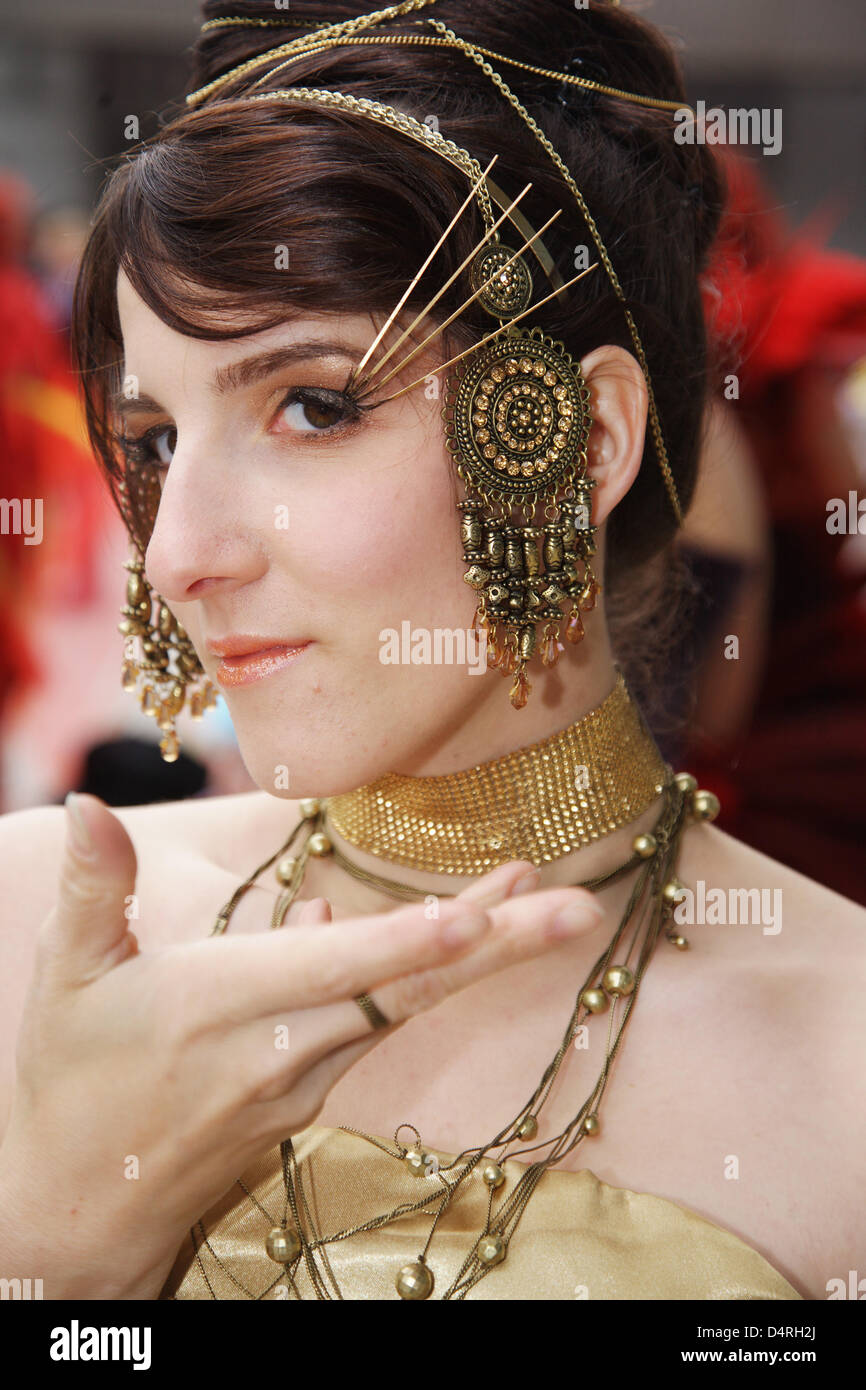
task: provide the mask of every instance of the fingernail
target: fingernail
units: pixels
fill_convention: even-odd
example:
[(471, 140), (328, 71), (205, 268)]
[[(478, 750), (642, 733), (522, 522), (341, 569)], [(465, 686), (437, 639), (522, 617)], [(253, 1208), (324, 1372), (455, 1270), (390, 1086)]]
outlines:
[(74, 848), (79, 852), (87, 856), (92, 856), (95, 850), (95, 845), (83, 816), (77, 795), (70, 791), (67, 796), (64, 803), (67, 814), (67, 824), (70, 838)]
[(597, 904), (578, 901), (569, 904), (558, 912), (552, 923), (552, 932), (554, 936), (568, 936), (580, 931), (586, 931), (600, 923), (604, 916), (603, 912)]
[(442, 938), (445, 943), (451, 945), (464, 944), (480, 937), (488, 930), (491, 924), (489, 918), (485, 913), (479, 911), (465, 913), (442, 926)]
[(511, 897), (534, 890), (539, 886), (540, 880), (540, 872), (538, 868), (534, 869), (520, 876), (516, 881), (511, 891)]

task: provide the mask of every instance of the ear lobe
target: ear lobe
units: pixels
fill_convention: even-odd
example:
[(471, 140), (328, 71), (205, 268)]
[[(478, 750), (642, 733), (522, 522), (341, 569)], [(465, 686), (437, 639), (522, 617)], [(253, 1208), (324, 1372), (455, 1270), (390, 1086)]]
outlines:
[(581, 368), (590, 390), (593, 422), (587, 447), (588, 471), (596, 480), (592, 520), (595, 525), (603, 522), (632, 485), (640, 467), (643, 455), (648, 405), (648, 394), (645, 378), (637, 360), (625, 349), (611, 344), (597, 349), (582, 359)]

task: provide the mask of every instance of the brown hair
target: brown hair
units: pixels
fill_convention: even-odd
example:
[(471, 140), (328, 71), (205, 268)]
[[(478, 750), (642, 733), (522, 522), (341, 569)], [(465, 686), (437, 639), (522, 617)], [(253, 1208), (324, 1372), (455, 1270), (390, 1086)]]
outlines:
[[(182, 110), (110, 174), (99, 203), (75, 290), (71, 343), (82, 379), (89, 435), (116, 496), (122, 473), (107, 407), (107, 391), (117, 389), (121, 348), (115, 289), (119, 267), (152, 310), (176, 331), (207, 340), (242, 336), (224, 315), (242, 311), (251, 334), (306, 312), (388, 312), (468, 192), (466, 178), (437, 155), (371, 121), (343, 112), (244, 100), (242, 79), (199, 108)], [(723, 199), (721, 173), (706, 146), (675, 143), (672, 115), (501, 65), (505, 79), (567, 163), (597, 223), (643, 340), (669, 458), (684, 513), (694, 489), (708, 388), (707, 353), (699, 277), (718, 226)], [(562, 209), (544, 239), (564, 280), (573, 276), (575, 247), (594, 249), (588, 229), (553, 163), (520, 117), (470, 59), (450, 47), (371, 45), (337, 48), (303, 58), (256, 87), (323, 86), (397, 106), (420, 119), (436, 116), (442, 134), (467, 149), (483, 166), (497, 153), (496, 180), (512, 197), (531, 179), (533, 187), (520, 206), (535, 228)], [(431, 12), (461, 37), (529, 64), (567, 70), (624, 90), (685, 101), (682, 79), (673, 51), (657, 30), (628, 11), (594, 0), (581, 10), (564, 0), (439, 0)], [(640, 474), (609, 520), (606, 595), (613, 647), (637, 686), (645, 687), (663, 615), (674, 616), (669, 594), (676, 523), (648, 432)], [(283, 26), (205, 31), (195, 46), (189, 92), (252, 56), (318, 26), (370, 12), (372, 4), (294, 0)], [(554, 300), (532, 318), (578, 358), (606, 342), (633, 349), (622, 307), (601, 268), (569, 290), (567, 309)], [(436, 263), (443, 278), (457, 267), (483, 230), (477, 217), (463, 218)], [(280, 19), (271, 3), (209, 1), (204, 18), (239, 15)], [(467, 345), (491, 329), (491, 320), (474, 305), (459, 320), (450, 342)], [(445, 318), (467, 297), (466, 279), (461, 276), (436, 309)], [(388, 23), (388, 32), (420, 33), (425, 11)], [(289, 270), (275, 269), (275, 245), (289, 246)], [(423, 306), (431, 283), (425, 275), (410, 308)]]

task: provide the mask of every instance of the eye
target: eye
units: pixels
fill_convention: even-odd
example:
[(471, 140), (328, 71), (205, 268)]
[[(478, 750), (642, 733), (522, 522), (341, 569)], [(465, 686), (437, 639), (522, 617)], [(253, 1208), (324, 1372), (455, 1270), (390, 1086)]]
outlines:
[(279, 417), (288, 423), (292, 432), (307, 433), (323, 433), (358, 418), (359, 410), (350, 396), (343, 392), (308, 388), (295, 388), (286, 395), (279, 408)]
[[(150, 437), (150, 444), (157, 463), (166, 466), (170, 464), (177, 441), (177, 433), (173, 427), (166, 427), (159, 430)], [(171, 443), (167, 443), (170, 436)]]
[(127, 460), (142, 465), (148, 465), (158, 470), (169, 467), (177, 441), (177, 432), (173, 426), (155, 426), (137, 438), (123, 437), (120, 442)]

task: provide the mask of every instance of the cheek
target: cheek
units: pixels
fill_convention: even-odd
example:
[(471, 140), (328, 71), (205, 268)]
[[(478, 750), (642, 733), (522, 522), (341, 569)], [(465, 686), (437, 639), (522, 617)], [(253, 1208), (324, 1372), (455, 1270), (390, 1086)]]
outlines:
[[(321, 599), (326, 593), (343, 614), (351, 615), (353, 629), (365, 645), (374, 640), (377, 652), (380, 627), (398, 625), (405, 618), (420, 626), (469, 626), (476, 598), (463, 581), (464, 569), (460, 531), (461, 516), (454, 503), (453, 466), (449, 454), (436, 442), (403, 461), (383, 467), (360, 469), (348, 484), (343, 473), (338, 495), (331, 491), (314, 505), (318, 518), (305, 527), (303, 572), (308, 574)], [(294, 565), (300, 552), (294, 547)]]

